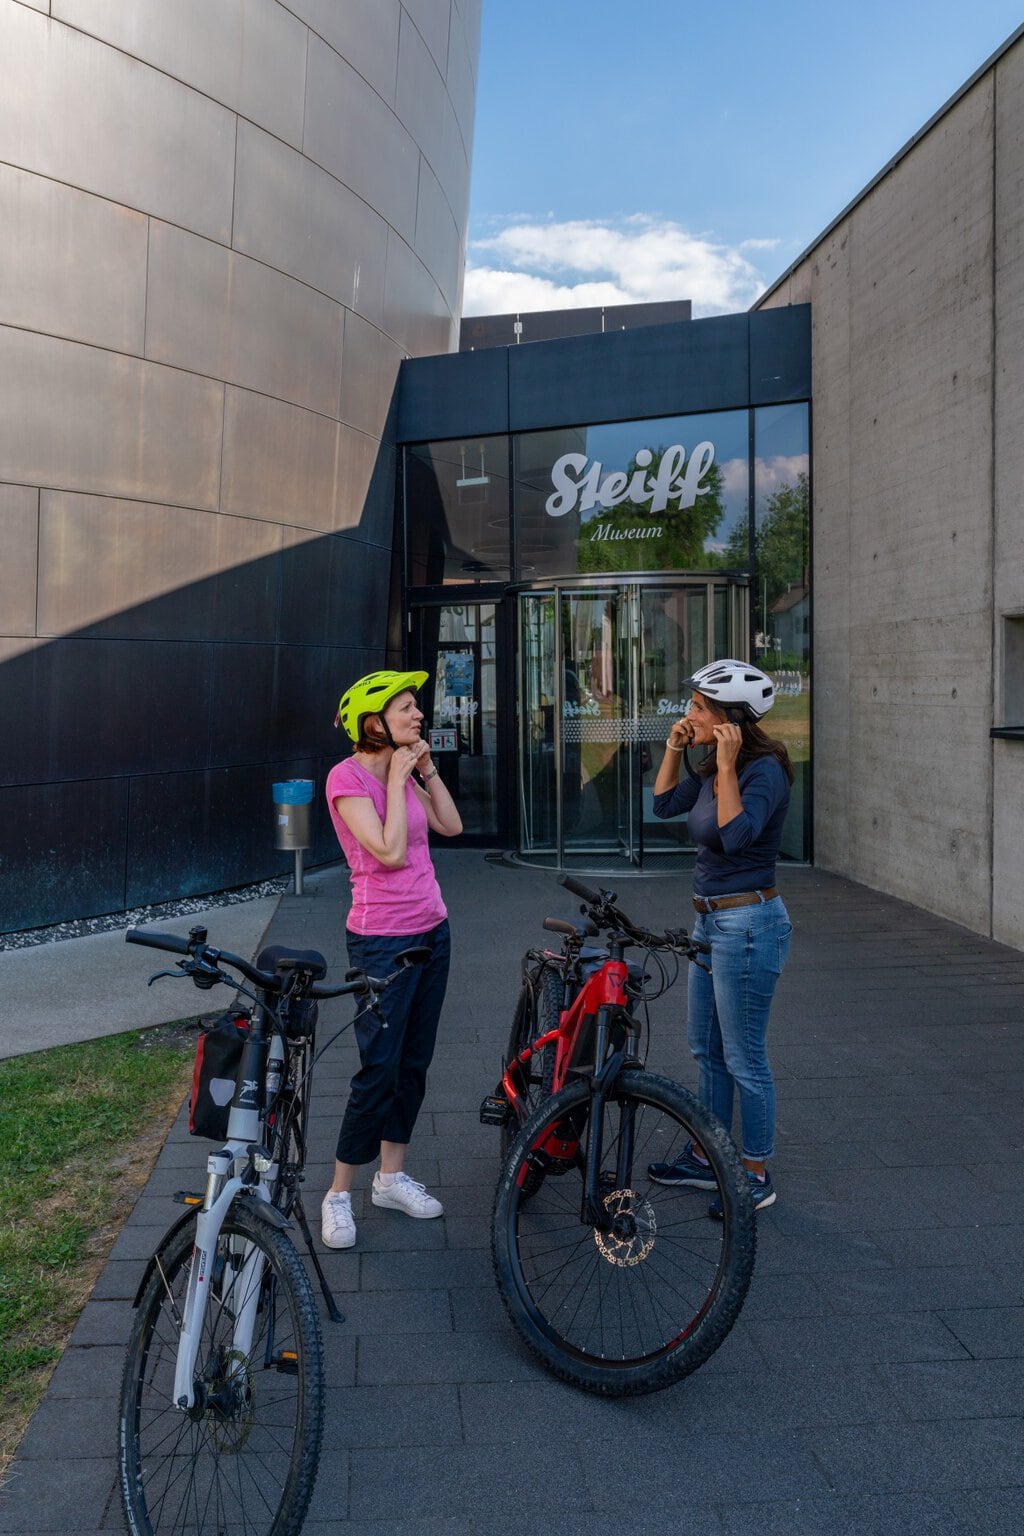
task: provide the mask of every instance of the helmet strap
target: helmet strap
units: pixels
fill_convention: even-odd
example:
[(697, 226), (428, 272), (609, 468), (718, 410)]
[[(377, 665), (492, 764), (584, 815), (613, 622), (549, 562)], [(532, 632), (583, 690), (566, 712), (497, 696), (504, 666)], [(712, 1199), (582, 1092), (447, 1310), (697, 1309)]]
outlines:
[[(385, 745), (395, 751), (396, 744), (382, 711), (373, 711), (374, 716), (379, 722), (383, 738), (381, 746)], [(365, 735), (365, 721), (370, 716), (364, 716), (360, 729), (360, 736)], [(371, 736), (369, 740), (375, 740)]]

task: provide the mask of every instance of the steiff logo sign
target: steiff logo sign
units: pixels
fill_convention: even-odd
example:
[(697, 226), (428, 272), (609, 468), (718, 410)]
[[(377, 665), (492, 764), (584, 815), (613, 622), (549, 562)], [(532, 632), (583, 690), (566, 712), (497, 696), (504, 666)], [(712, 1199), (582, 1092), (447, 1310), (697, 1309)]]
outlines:
[[(676, 444), (665, 449), (653, 471), (654, 451), (643, 447), (635, 454), (632, 471), (606, 470), (604, 464), (581, 453), (567, 452), (556, 461), (551, 472), (553, 491), (544, 504), (547, 514), (557, 518), (576, 511), (582, 516), (597, 507), (610, 511), (621, 507), (628, 512), (655, 516), (666, 511), (674, 503), (680, 510), (693, 507), (698, 497), (711, 489), (705, 481), (716, 457), (713, 443), (702, 440), (688, 456), (684, 445)], [(661, 537), (663, 527), (654, 523), (629, 527), (616, 527), (612, 523), (594, 522), (590, 530), (591, 540), (645, 539)]]

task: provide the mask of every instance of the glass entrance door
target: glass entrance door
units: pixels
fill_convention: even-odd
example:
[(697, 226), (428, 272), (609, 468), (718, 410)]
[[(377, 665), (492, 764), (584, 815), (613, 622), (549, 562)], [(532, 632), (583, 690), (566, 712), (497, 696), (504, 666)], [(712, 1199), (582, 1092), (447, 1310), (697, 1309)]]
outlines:
[(715, 655), (743, 655), (748, 631), (746, 587), (709, 580), (651, 585), (634, 582), (526, 593), (520, 597), (520, 854), (539, 863), (575, 868), (639, 865), (647, 858), (688, 846), (684, 823), (657, 821), (653, 815), (653, 787), (668, 726), (686, 704), (681, 681)]
[(499, 752), (498, 609), (495, 603), (466, 602), (419, 606), (412, 610), (411, 664), (429, 672), (422, 699), (432, 735), (432, 754), (442, 777), (455, 799), (463, 822), (465, 839), (494, 844), (501, 836), (498, 809), (504, 786)]

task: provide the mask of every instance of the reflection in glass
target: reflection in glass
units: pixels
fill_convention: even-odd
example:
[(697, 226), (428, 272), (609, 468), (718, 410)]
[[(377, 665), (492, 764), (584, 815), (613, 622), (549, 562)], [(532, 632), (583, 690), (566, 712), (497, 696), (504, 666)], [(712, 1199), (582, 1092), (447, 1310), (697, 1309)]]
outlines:
[(524, 854), (554, 854), (558, 843), (557, 782), (555, 750), (557, 689), (555, 683), (556, 667), (555, 594), (541, 594), (522, 598), (520, 606), (520, 642), (521, 676), (520, 688), (521, 768), (520, 775), (521, 847)]
[(653, 817), (653, 788), (668, 729), (687, 704), (683, 681), (714, 654), (734, 654), (743, 648), (748, 623), (746, 583), (709, 580), (650, 586), (629, 582), (599, 589), (523, 594), (520, 600), (521, 697), (526, 705), (521, 717), (521, 851), (547, 861), (587, 867), (603, 856), (641, 865), (648, 855), (690, 848), (685, 819), (669, 823)]
[(517, 537), (516, 567), (519, 579), (598, 573), (712, 569), (749, 570), (749, 489), (748, 414), (745, 410), (519, 434), (514, 440)]
[(451, 744), (436, 752), (435, 760), (444, 781), (457, 803), (465, 833), (492, 835), (496, 832), (497, 760), (496, 605), (468, 602), (446, 606), (425, 607), (415, 611), (418, 648), (413, 660), (431, 675), (423, 694), (430, 728), (451, 733)]
[(408, 579), (412, 587), (509, 579), (510, 564), (510, 532), (508, 466), (508, 439), (505, 435), (410, 446), (405, 451), (405, 495)]
[(796, 776), (782, 844), (783, 853), (799, 860), (810, 856), (810, 562), (809, 412), (806, 404), (759, 408), (755, 413), (755, 557), (756, 561), (755, 634), (757, 662), (774, 677), (778, 699), (767, 724), (768, 731), (786, 742)]

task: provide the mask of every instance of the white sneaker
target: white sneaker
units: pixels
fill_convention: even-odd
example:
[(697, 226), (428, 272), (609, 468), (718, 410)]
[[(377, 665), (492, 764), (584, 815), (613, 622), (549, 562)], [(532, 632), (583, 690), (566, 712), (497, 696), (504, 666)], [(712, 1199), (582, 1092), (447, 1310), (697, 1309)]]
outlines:
[(403, 1172), (396, 1174), (392, 1182), (386, 1186), (381, 1183), (380, 1172), (374, 1175), (371, 1197), (373, 1205), (399, 1210), (414, 1218), (425, 1219), (440, 1217), (443, 1213), (443, 1205), (427, 1192), (423, 1184), (416, 1182)]
[(343, 1249), (353, 1247), (356, 1241), (356, 1230), (352, 1211), (351, 1196), (348, 1192), (338, 1192), (328, 1191), (322, 1202), (322, 1240), (325, 1246), (334, 1249)]

